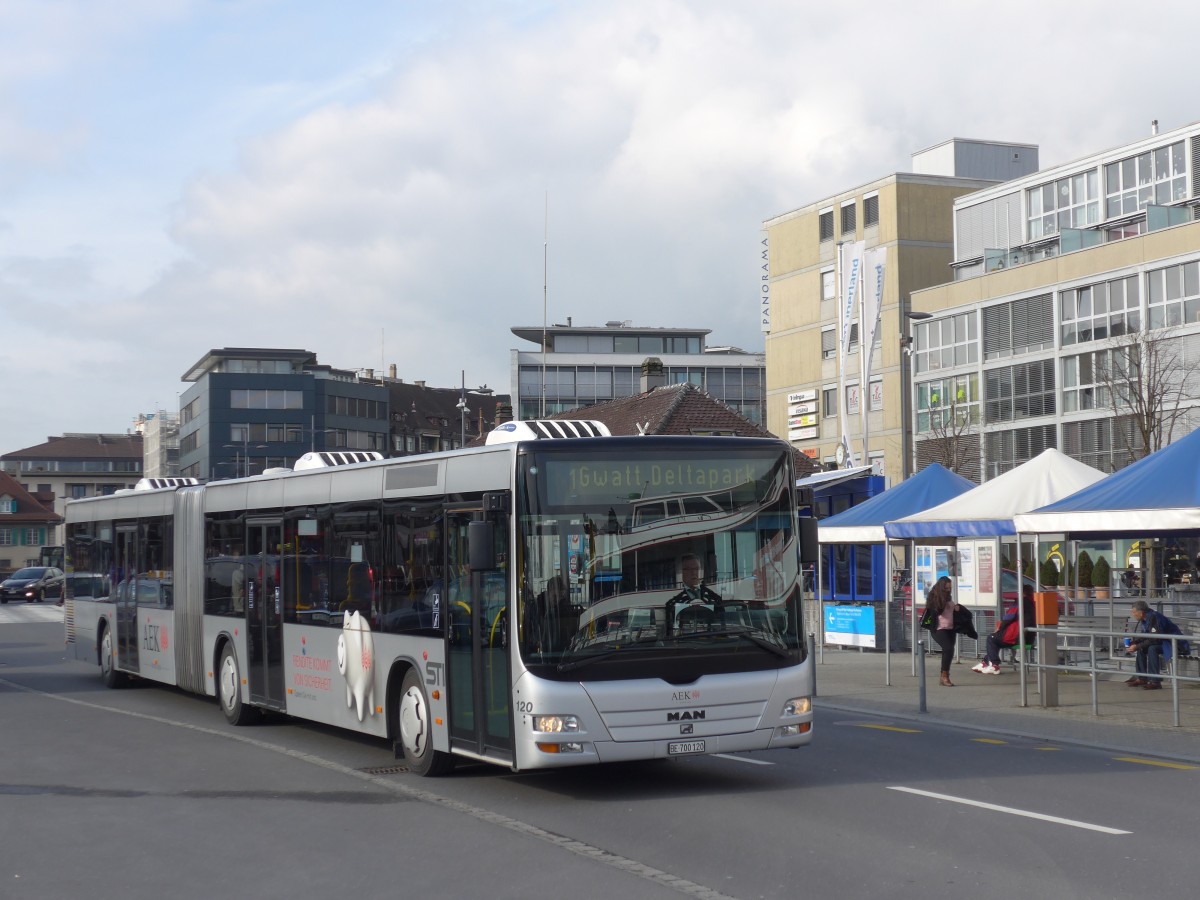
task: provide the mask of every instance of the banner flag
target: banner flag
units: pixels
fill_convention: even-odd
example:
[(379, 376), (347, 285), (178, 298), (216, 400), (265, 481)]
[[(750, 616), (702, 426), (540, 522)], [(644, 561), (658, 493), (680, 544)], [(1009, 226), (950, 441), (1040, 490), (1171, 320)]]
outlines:
[(860, 242), (839, 245), (838, 265), (839, 315), (839, 326), (840, 330), (838, 376), (840, 443), (844, 450), (844, 465), (853, 466), (853, 458), (849, 436), (849, 415), (847, 407), (845, 378), (850, 348), (850, 339), (856, 303), (860, 288), (863, 265), (864, 242)]
[(862, 307), (862, 314), (860, 318), (860, 346), (865, 354), (863, 369), (863, 383), (868, 385), (871, 372), (873, 349), (878, 332), (885, 284), (887, 247), (878, 247), (866, 251), (864, 259), (863, 285), (861, 289)]

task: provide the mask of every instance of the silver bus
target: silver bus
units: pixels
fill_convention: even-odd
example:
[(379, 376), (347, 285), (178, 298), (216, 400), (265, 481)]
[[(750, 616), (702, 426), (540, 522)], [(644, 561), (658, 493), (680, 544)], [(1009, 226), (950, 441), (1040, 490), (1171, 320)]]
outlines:
[[(773, 438), (612, 436), (598, 423), (511, 423), (492, 433), (486, 446), (399, 459), (364, 453), (308, 453), (293, 469), (202, 485), (185, 478), (67, 504), (65, 631), (69, 653), (97, 664), (110, 688), (137, 677), (216, 697), (228, 721), (239, 726), (273, 711), (389, 739), (414, 773), (446, 773), (460, 757), (519, 770), (803, 746), (811, 740), (813, 672), (802, 630), (799, 528), (791, 447)], [(702, 588), (687, 588), (683, 560), (702, 573)]]

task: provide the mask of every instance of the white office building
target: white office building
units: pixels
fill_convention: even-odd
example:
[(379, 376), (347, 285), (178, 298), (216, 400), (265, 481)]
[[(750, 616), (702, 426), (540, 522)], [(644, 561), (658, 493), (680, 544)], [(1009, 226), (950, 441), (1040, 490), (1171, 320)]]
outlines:
[(511, 354), (511, 380), (516, 418), (524, 419), (556, 414), (641, 393), (642, 363), (651, 356), (662, 360), (666, 384), (690, 383), (756, 424), (764, 425), (765, 354), (749, 352), (733, 347), (708, 345), (709, 329), (636, 327), (630, 321), (610, 321), (602, 326), (574, 326), (569, 318), (567, 325), (512, 327), (513, 334), (536, 345), (531, 349), (514, 349)]

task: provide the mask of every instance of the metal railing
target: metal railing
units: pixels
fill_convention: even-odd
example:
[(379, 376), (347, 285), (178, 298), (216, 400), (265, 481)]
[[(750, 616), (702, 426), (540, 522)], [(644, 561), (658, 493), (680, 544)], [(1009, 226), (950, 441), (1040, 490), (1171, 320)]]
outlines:
[[(1037, 626), (1026, 629), (1036, 633), (1039, 650), (1037, 662), (1030, 662), (1020, 653), (1018, 663), (1022, 673), (1022, 706), (1028, 705), (1024, 672), (1026, 668), (1042, 673), (1086, 673), (1090, 678), (1092, 714), (1099, 716), (1099, 682), (1102, 676), (1113, 674), (1113, 669), (1101, 667), (1102, 655), (1109, 661), (1131, 661), (1133, 657), (1122, 653), (1118, 657), (1115, 650), (1132, 633), (1127, 630), (1049, 626)], [(1200, 635), (1194, 633), (1178, 635), (1155, 633), (1154, 638), (1171, 644), (1171, 663), (1163, 668), (1158, 677), (1171, 686), (1173, 726), (1181, 727), (1181, 684), (1200, 684), (1200, 678), (1180, 674), (1179, 643), (1200, 641)], [(1050, 643), (1041, 637), (1053, 638), (1055, 663), (1046, 662), (1040, 649)], [(1082, 646), (1058, 646), (1063, 638), (1083, 639), (1087, 643)], [(1085, 665), (1081, 665), (1078, 657), (1084, 654)], [(1192, 653), (1200, 653), (1200, 648), (1192, 647)], [(1071, 654), (1076, 654), (1076, 661), (1071, 661)], [(1183, 659), (1196, 658), (1189, 655)]]

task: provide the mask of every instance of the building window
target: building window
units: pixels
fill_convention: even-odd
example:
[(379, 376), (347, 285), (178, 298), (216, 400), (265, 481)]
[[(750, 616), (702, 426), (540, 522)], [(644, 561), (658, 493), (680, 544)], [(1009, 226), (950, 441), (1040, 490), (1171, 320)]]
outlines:
[(985, 434), (986, 469), (989, 480), (1015, 468), (1032, 459), (1048, 449), (1056, 446), (1055, 425), (1040, 426)]
[(1027, 193), (1029, 209), (1029, 240), (1056, 235), (1064, 228), (1084, 228), (1096, 225), (1100, 221), (1099, 178), (1097, 170), (1093, 169), (1029, 189)]
[(821, 242), (832, 240), (834, 236), (834, 232), (833, 211), (830, 209), (819, 212), (819, 234)]
[(1148, 327), (1154, 329), (1200, 322), (1200, 262), (1192, 262), (1147, 272), (1147, 301)]
[(988, 307), (982, 310), (983, 321), (984, 359), (989, 360), (1050, 348), (1054, 345), (1053, 301), (1050, 293)]
[(1065, 346), (1134, 333), (1140, 330), (1140, 302), (1137, 275), (1060, 292), (1061, 328), (1061, 343)]
[(15, 514), (17, 510), (15, 499), (6, 497), (4, 498), (0, 498), (0, 514)]
[(864, 227), (869, 227), (877, 225), (879, 220), (879, 199), (877, 194), (865, 197), (863, 201), (864, 211)]
[(234, 409), (304, 409), (303, 399), (305, 395), (300, 391), (253, 389), (236, 389), (230, 391), (230, 406)]
[(88, 485), (86, 484), (68, 484), (67, 488), (71, 499), (80, 499), (85, 498), (89, 495), (87, 493)]
[(561, 353), (583, 353), (587, 352), (587, 335), (558, 335), (553, 337), (553, 346), (554, 352)]
[(661, 354), (665, 352), (664, 347), (664, 338), (660, 336), (639, 336), (638, 341), (638, 352), (644, 354)]
[(837, 387), (822, 388), (822, 414), (823, 418), (830, 419), (837, 418), (838, 414)]
[(14, 529), (8, 528), (0, 528), (0, 546), (12, 546), (15, 544)]
[(27, 546), (37, 546), (45, 543), (44, 538), (44, 529), (36, 528), (26, 528), (24, 531), (24, 544)]
[(841, 234), (844, 236), (849, 235), (853, 236), (856, 231), (856, 204), (852, 201), (841, 207)]
[(1062, 358), (1062, 410), (1066, 412), (1109, 408), (1111, 401), (1109, 387), (1113, 382), (1113, 366), (1121, 367), (1123, 354), (1120, 349), (1102, 349), (1096, 351)]
[(878, 411), (884, 409), (883, 388), (882, 378), (871, 380), (869, 387), (869, 411)]
[(919, 373), (978, 363), (979, 356), (977, 319), (974, 313), (963, 313), (916, 324), (914, 332), (914, 371)]
[(1131, 416), (1091, 418), (1079, 421), (1063, 423), (1062, 428), (1063, 452), (1075, 459), (1106, 473), (1112, 473), (1130, 464), (1142, 455), (1140, 449), (1142, 442), (1139, 430), (1135, 426)]
[[(831, 359), (836, 357), (838, 348), (837, 331), (832, 328), (822, 329), (821, 335), (823, 359)], [(858, 350), (858, 323), (852, 323), (850, 330), (850, 342), (848, 350), (851, 354)]]
[(1186, 163), (1183, 140), (1105, 166), (1106, 218), (1112, 218), (1135, 213), (1150, 204), (1165, 205), (1186, 198)]
[(821, 350), (823, 359), (831, 359), (835, 357), (837, 344), (836, 335), (836, 330), (832, 328), (822, 329), (821, 336)]
[(985, 373), (985, 420), (987, 424), (1055, 414), (1055, 385), (1053, 360), (1041, 360), (1019, 365), (991, 370)]
[(835, 273), (833, 269), (821, 272), (821, 301), (831, 301), (835, 299)]
[(978, 376), (975, 372), (932, 380), (917, 384), (917, 429), (919, 433), (961, 430), (966, 424), (977, 425), (980, 420), (980, 402)]

